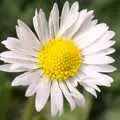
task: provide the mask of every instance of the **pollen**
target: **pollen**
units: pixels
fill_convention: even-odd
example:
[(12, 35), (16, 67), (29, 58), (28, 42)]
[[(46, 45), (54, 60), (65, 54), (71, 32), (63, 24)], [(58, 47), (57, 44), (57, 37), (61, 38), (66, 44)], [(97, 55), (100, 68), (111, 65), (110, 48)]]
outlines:
[(58, 37), (55, 38), (50, 40), (43, 45), (42, 46), (38, 51), (37, 54), (37, 62), (39, 66), (43, 72), (44, 75), (52, 80), (66, 80), (71, 78), (75, 76), (80, 69), (80, 64), (81, 66), (82, 60), (81, 49), (75, 44), (73, 40), (68, 40)]

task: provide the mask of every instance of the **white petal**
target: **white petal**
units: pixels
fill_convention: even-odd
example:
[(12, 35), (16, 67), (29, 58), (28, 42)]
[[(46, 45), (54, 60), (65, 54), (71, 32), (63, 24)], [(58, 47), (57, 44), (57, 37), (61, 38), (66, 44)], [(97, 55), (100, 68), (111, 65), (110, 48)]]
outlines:
[[(76, 28), (77, 28), (72, 37), (73, 37), (73, 40), (75, 36), (82, 34), (84, 30), (83, 30), (83, 27), (84, 29), (89, 30), (90, 28), (87, 27), (92, 27), (91, 23), (92, 25), (93, 11), (92, 10), (87, 12), (87, 10), (85, 9), (81, 11), (79, 16), (78, 22), (76, 22)], [(86, 22), (86, 21), (88, 21)], [(88, 23), (87, 23), (88, 22)], [(88, 25), (87, 25), (88, 24)]]
[[(85, 20), (81, 26), (80, 29), (74, 37), (80, 36), (81, 35), (92, 28), (93, 27), (98, 23), (98, 20), (92, 20), (94, 17), (94, 15), (89, 16), (86, 20), (85, 18)], [(74, 39), (74, 38), (73, 37), (73, 39)]]
[(85, 104), (85, 100), (83, 95), (74, 87), (70, 84), (71, 83), (67, 81), (66, 83), (68, 87), (70, 92), (71, 92), (72, 97), (74, 98), (78, 105), (83, 106)]
[(29, 69), (36, 69), (40, 67), (36, 64), (36, 59), (34, 57), (25, 55), (20, 53), (18, 53), (15, 51), (5, 51), (7, 52), (2, 52), (0, 55), (1, 58), (0, 59), (5, 62), (7, 63), (11, 63), (19, 65), (19, 67), (21, 67)]
[(32, 50), (26, 49), (28, 48), (24, 46), (19, 42), (21, 41), (15, 38), (9, 37), (8, 36), (7, 40), (2, 41), (1, 43), (3, 44), (9, 49), (13, 51), (17, 51), (15, 52), (26, 54), (24, 55), (35, 56), (36, 55), (36, 51), (34, 50), (30, 51)]
[(102, 23), (100, 24), (99, 24), (95, 26), (86, 32), (82, 35), (76, 38), (74, 38), (74, 39), (80, 47), (81, 49), (85, 48), (96, 41), (97, 40), (101, 38), (106, 32), (108, 30), (108, 26), (106, 24)]
[(30, 85), (29, 85), (25, 94), (26, 97), (33, 96), (36, 92), (38, 88), (38, 85), (40, 80), (41, 74), (39, 70), (33, 74), (32, 75), (30, 79), (31, 81)]
[(85, 90), (92, 94), (93, 96), (97, 98), (97, 94), (95, 90), (95, 89), (92, 88), (87, 86), (84, 86)]
[[(72, 28), (68, 28), (70, 29), (66, 31), (68, 32), (64, 35), (67, 37), (68, 36), (70, 38), (74, 39), (75, 34), (80, 31), (82, 23), (83, 25), (84, 23), (84, 22), (87, 18), (88, 20), (90, 16), (91, 17), (93, 13), (93, 11), (91, 11), (87, 12), (86, 8), (85, 10), (82, 10), (79, 14), (79, 16), (77, 20), (71, 27)], [(67, 35), (66, 36), (66, 34), (67, 34)]]
[(38, 11), (36, 9), (35, 14), (35, 16), (33, 18), (33, 22), (34, 28), (39, 38), (40, 43), (44, 42), (42, 41), (43, 39), (42, 40), (43, 35), (41, 35), (41, 29), (40, 22), (41, 24), (40, 19), (38, 15)]
[(86, 76), (82, 71), (82, 70), (83, 69), (81, 65), (81, 71), (79, 72), (78, 73), (75, 78), (76, 81), (79, 82), (80, 82), (86, 78)]
[(32, 81), (33, 80), (28, 78), (30, 78), (32, 73), (30, 72), (26, 72), (16, 77), (12, 82), (12, 86), (17, 86), (22, 85), (23, 86), (30, 85), (30, 84)]
[(15, 63), (16, 64), (11, 64), (10, 69), (12, 71), (16, 71), (20, 69), (25, 69), (25, 71), (30, 71), (32, 69), (28, 69), (24, 67), (19, 64)]
[(39, 41), (34, 34), (26, 24), (19, 20), (18, 19), (18, 24), (19, 26), (17, 28), (17, 33), (19, 33), (18, 36), (20, 40), (20, 42), (21, 42), (23, 46), (25, 46), (30, 49), (39, 49), (40, 45), (40, 42)]
[(64, 20), (63, 24), (60, 29), (58, 33), (58, 36), (63, 36), (63, 37), (67, 36), (65, 35), (67, 31), (77, 20), (79, 16), (79, 11), (78, 13), (79, 6), (78, 2), (74, 2), (69, 11), (68, 15), (67, 15), (65, 20)]
[(78, 31), (77, 32), (73, 37), (73, 40), (77, 38), (89, 30), (93, 27), (96, 26), (97, 22), (98, 24), (98, 20), (92, 20), (94, 17), (94, 15), (92, 15), (87, 18), (89, 19), (85, 19), (85, 20)]
[(6, 63), (11, 63), (16, 64), (24, 68), (29, 69), (36, 69), (40, 67), (34, 62), (30, 61), (26, 61), (18, 59), (6, 58), (1, 57), (0, 60), (4, 61)]
[(37, 87), (37, 83), (36, 82), (32, 82), (34, 83), (30, 83), (32, 84), (28, 86), (30, 87), (28, 87), (26, 93), (25, 91), (25, 96), (28, 97), (33, 96), (35, 94)]
[(33, 19), (33, 21), (34, 27), (39, 38), (42, 43), (47, 40), (49, 39), (48, 26), (47, 22), (46, 17), (42, 9), (41, 8), (38, 15), (37, 9), (35, 12), (35, 15)]
[[(39, 11), (39, 17), (41, 21), (41, 25), (40, 23), (41, 26), (40, 26), (43, 31), (44, 39), (44, 40), (48, 40), (50, 38), (48, 29), (48, 25), (45, 14), (42, 10), (41, 8)], [(39, 22), (39, 21), (38, 20), (38, 22)], [(42, 28), (42, 26), (43, 26), (43, 27)], [(42, 34), (41, 35), (42, 37)]]
[(80, 84), (81, 85), (85, 88), (90, 88), (94, 89), (99, 92), (101, 92), (101, 91), (95, 82), (94, 83), (90, 81), (93, 81), (93, 79), (87, 76), (85, 78), (80, 81), (78, 79), (78, 81)]
[(75, 77), (74, 79), (70, 79), (69, 82), (75, 87), (77, 87), (78, 84)]
[(22, 47), (21, 46), (20, 42), (17, 38), (9, 37), (8, 36), (7, 40), (2, 41), (1, 43), (5, 45), (8, 49), (13, 50), (17, 50)]
[(107, 73), (112, 72), (113, 72), (117, 69), (111, 65), (90, 65), (84, 64), (81, 69), (88, 69), (92, 71), (92, 70), (98, 72), (109, 72)]
[(61, 115), (63, 112), (63, 96), (60, 88), (59, 87), (58, 82), (57, 81), (53, 81), (51, 87), (51, 112), (52, 116), (56, 116), (57, 114)]
[(50, 91), (50, 83), (51, 85), (50, 80), (45, 79), (47, 78), (42, 78), (39, 83), (38, 85), (39, 85), (37, 88), (36, 97), (35, 102), (35, 106), (37, 111), (40, 112), (46, 104), (49, 97)]
[(61, 18), (61, 22), (60, 20), (61, 23), (60, 24), (62, 28), (62, 24), (63, 25), (66, 18), (69, 12), (69, 2), (67, 0), (64, 4), (62, 11)]
[(53, 5), (53, 9), (51, 11), (49, 19), (49, 30), (51, 38), (55, 36), (56, 36), (57, 33), (59, 29), (59, 14), (58, 5), (56, 3)]
[(115, 61), (112, 57), (103, 55), (95, 54), (91, 55), (88, 55), (84, 57), (84, 59), (83, 63), (88, 64), (109, 64), (114, 62)]
[(59, 85), (63, 94), (68, 102), (70, 106), (70, 109), (73, 110), (76, 106), (75, 102), (70, 93), (66, 85), (64, 84), (66, 83), (60, 82), (59, 81)]
[(73, 13), (79, 10), (79, 3), (77, 1), (73, 3), (70, 9), (71, 12)]
[(14, 69), (16, 70), (12, 69), (11, 68), (12, 64), (3, 64), (5, 65), (0, 65), (0, 69), (1, 71), (10, 72), (21, 72), (28, 71), (28, 69), (24, 68)]
[(108, 55), (113, 54), (116, 50), (113, 48), (109, 48), (115, 44), (115, 41), (111, 40), (108, 42), (103, 45), (102, 44), (103, 48), (101, 46), (100, 49), (94, 48), (94, 50), (90, 52), (85, 52), (83, 49), (82, 54), (85, 56), (89, 55), (87, 56), (92, 55), (97, 55), (95, 54), (100, 55)]
[(88, 79), (87, 80), (89, 81), (86, 81), (91, 83), (89, 84), (95, 84), (101, 86), (107, 86), (107, 87), (111, 86), (112, 81), (113, 83), (113, 78), (107, 75), (100, 73), (99, 73), (95, 71), (91, 71), (87, 69), (82, 69), (83, 72), (87, 75)]
[(82, 85), (86, 91), (90, 93), (94, 96), (97, 97), (97, 95), (96, 91), (101, 92), (101, 91), (95, 82), (94, 83), (90, 81), (94, 81), (95, 79), (90, 78), (92, 79), (85, 77), (87, 78), (81, 81), (79, 81), (80, 85)]
[(34, 57), (25, 55), (16, 51), (8, 51), (0, 53), (0, 57), (6, 58), (15, 59), (27, 61), (31, 61), (36, 62), (36, 59)]
[(105, 35), (102, 35), (104, 36), (100, 38), (100, 39), (90, 46), (84, 49), (83, 52), (84, 55), (92, 53), (97, 52), (101, 50), (106, 49), (112, 46), (113, 44), (114, 46), (114, 42), (110, 42), (109, 40), (113, 38), (115, 34), (113, 31), (107, 31)]
[(96, 85), (92, 84), (87, 85), (99, 92), (101, 92), (100, 88)]
[[(106, 49), (105, 49), (95, 53), (96, 54), (100, 54), (107, 55), (113, 54), (116, 50), (113, 48), (108, 48)], [(90, 53), (93, 54), (94, 54), (94, 53)]]

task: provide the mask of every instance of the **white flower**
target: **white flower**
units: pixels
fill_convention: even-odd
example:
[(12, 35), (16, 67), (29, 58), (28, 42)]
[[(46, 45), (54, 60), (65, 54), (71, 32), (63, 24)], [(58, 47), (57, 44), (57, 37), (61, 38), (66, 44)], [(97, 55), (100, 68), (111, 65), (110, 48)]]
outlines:
[(16, 26), (16, 30), (18, 38), (8, 37), (7, 40), (1, 41), (9, 50), (0, 54), (1, 60), (5, 62), (6, 64), (0, 66), (0, 70), (8, 72), (25, 72), (13, 79), (12, 86), (17, 86), (21, 85), (24, 86), (28, 86), (25, 96), (29, 97), (35, 95), (35, 106), (37, 111), (41, 111), (46, 104), (50, 96), (51, 102), (51, 113), (53, 116), (57, 114), (61, 115), (63, 112), (63, 95), (70, 105), (71, 111), (77, 106), (83, 106), (85, 102), (83, 95), (78, 91), (76, 87), (78, 83), (87, 91), (96, 97), (97, 97), (96, 91), (100, 92), (99, 86), (104, 86), (109, 87), (113, 81), (111, 77), (105, 74), (106, 73), (112, 72), (116, 69), (113, 66), (109, 65), (115, 61), (112, 57), (108, 56), (116, 51), (112, 46), (116, 43), (113, 39), (115, 33), (109, 29), (109, 28), (105, 23), (101, 23), (97, 24), (97, 20), (93, 20), (94, 16), (93, 11), (87, 11), (86, 9), (79, 11), (79, 6), (77, 1), (70, 7), (68, 2), (65, 2), (62, 11), (60, 18), (57, 4), (54, 4), (53, 8), (50, 14), (49, 21), (47, 23), (44, 12), (40, 9), (38, 13), (36, 10), (33, 20), (34, 27), (37, 34), (37, 37), (26, 24), (19, 20), (18, 21), (18, 25)]

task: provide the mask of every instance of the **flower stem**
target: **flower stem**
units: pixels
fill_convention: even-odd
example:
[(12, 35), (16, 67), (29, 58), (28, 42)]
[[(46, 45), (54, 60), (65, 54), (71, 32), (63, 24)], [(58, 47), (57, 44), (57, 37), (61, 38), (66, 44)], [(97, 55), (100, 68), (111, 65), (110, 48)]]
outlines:
[(25, 110), (23, 114), (23, 116), (22, 120), (32, 120), (32, 117), (34, 109), (34, 97), (30, 97), (27, 102), (27, 104)]

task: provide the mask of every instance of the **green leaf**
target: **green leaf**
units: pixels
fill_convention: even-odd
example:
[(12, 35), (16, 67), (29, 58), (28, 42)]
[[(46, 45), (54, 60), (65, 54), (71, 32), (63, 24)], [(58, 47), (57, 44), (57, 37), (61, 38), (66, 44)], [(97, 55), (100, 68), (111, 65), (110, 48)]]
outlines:
[(8, 79), (5, 74), (1, 73), (0, 74), (0, 120), (5, 120), (9, 105), (10, 90), (10, 87), (8, 83)]

